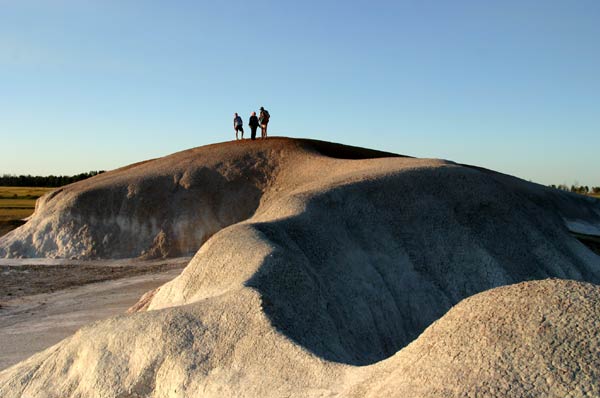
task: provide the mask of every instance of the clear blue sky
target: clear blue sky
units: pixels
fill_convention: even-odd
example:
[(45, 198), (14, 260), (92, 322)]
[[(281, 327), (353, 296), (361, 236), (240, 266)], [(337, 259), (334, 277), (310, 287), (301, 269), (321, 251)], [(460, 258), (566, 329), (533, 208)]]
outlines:
[(65, 174), (116, 167), (200, 145), (233, 139), (232, 112), (240, 112), (246, 124), (249, 112), (264, 105), (272, 114), (270, 134), (321, 139), (423, 157), (435, 157), (483, 166), (545, 184), (556, 183), (600, 185), (600, 0), (408, 1), (256, 1), (0, 0), (0, 173)]

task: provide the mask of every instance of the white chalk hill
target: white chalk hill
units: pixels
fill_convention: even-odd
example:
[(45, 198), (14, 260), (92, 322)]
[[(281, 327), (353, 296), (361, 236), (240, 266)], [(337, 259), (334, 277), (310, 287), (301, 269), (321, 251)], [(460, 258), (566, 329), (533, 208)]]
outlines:
[(0, 256), (44, 256), (89, 258), (174, 256), (198, 251), (180, 276), (143, 298), (136, 313), (96, 322), (60, 343), (0, 373), (0, 397), (203, 397), (244, 396), (276, 397), (373, 396), (564, 396), (575, 391), (577, 396), (597, 396), (600, 371), (598, 326), (600, 287), (585, 282), (600, 283), (600, 257), (572, 236), (572, 232), (600, 232), (600, 201), (562, 192), (491, 171), (440, 160), (411, 158), (317, 141), (273, 138), (266, 141), (226, 143), (202, 147), (120, 169), (69, 186), (41, 200), (31, 221), (0, 240)]

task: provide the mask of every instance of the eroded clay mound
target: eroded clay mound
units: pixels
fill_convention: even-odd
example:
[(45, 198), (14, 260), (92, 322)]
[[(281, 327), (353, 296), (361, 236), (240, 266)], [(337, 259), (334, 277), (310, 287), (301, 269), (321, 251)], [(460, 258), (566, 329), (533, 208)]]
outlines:
[(600, 286), (563, 280), (544, 280), (503, 287), (482, 293), (465, 300), (453, 308), (442, 318), (431, 326), (413, 343), (388, 360), (365, 371), (369, 376), (344, 393), (344, 397), (539, 397), (600, 397), (600, 338)]
[[(368, 178), (349, 181), (344, 177), (319, 180), (327, 187), (314, 185), (271, 202), (270, 207), (242, 224), (236, 224), (217, 234), (203, 247), (180, 276), (157, 291), (147, 308), (154, 309), (190, 304), (248, 285), (259, 292), (264, 302), (263, 309), (276, 329), (316, 355), (330, 361), (356, 365), (372, 364), (389, 357), (413, 340), (429, 325), (462, 299), (491, 288), (528, 280), (555, 277), (600, 282), (600, 258), (571, 236), (562, 219), (552, 208), (535, 202), (522, 195), (518, 186), (498, 184), (486, 173), (456, 165), (412, 160), (388, 160), (386, 167), (369, 170)], [(273, 218), (273, 209), (286, 217)]]
[(121, 168), (59, 189), (41, 198), (33, 216), (25, 225), (0, 239), (0, 257), (114, 258), (141, 257), (147, 258), (170, 257), (193, 254), (205, 240), (222, 228), (250, 217), (259, 206), (262, 197), (274, 182), (281, 168), (293, 167), (307, 157), (369, 158), (395, 155), (382, 152), (316, 141), (276, 138), (265, 141), (244, 141), (205, 146)]
[(34, 215), (25, 225), (0, 239), (0, 257), (122, 258), (143, 256), (148, 258), (177, 256), (193, 253), (211, 235), (225, 226), (250, 216), (257, 207), (265, 187), (276, 165), (276, 160), (267, 159), (268, 150), (245, 150), (232, 146), (225, 156), (217, 156), (211, 148), (200, 148), (116, 170), (60, 189), (40, 199)]

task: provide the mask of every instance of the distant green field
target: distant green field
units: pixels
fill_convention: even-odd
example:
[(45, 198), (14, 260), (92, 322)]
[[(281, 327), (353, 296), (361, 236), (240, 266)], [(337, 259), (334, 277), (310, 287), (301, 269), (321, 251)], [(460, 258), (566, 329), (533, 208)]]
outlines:
[(37, 199), (23, 198), (12, 198), (8, 199), (0, 198), (0, 209), (23, 208), (28, 208), (35, 207), (35, 203)]
[(20, 187), (0, 187), (0, 236), (5, 234), (11, 230), (23, 224), (21, 220), (31, 215), (34, 211), (37, 198), (57, 188)]
[(29, 187), (6, 187), (0, 186), (0, 199), (36, 199), (44, 194), (53, 190), (58, 188), (51, 188)]

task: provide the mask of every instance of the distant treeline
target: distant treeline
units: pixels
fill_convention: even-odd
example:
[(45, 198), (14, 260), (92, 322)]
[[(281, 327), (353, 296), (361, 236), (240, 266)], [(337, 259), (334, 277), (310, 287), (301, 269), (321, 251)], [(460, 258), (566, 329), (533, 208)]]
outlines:
[(571, 185), (570, 187), (565, 184), (561, 184), (557, 185), (552, 184), (550, 187), (561, 190), (568, 191), (581, 194), (600, 194), (600, 187), (594, 187), (575, 185)]
[(105, 172), (102, 170), (100, 171), (92, 171), (71, 176), (56, 176), (52, 175), (48, 176), (16, 175), (11, 175), (5, 174), (0, 177), (0, 186), (27, 187), (58, 187), (86, 179)]

